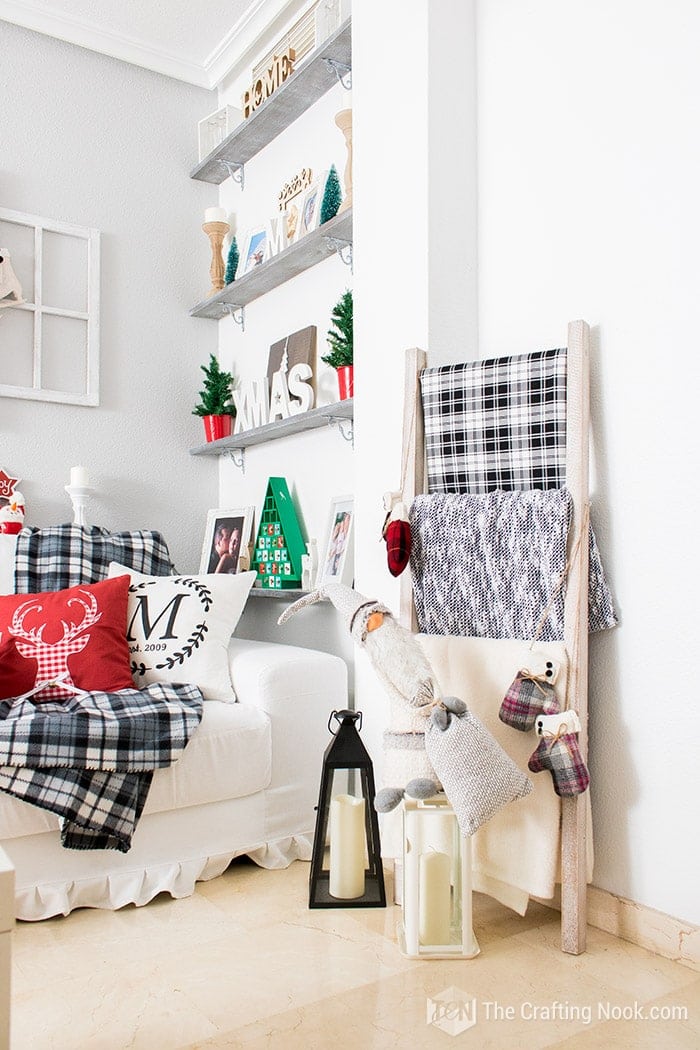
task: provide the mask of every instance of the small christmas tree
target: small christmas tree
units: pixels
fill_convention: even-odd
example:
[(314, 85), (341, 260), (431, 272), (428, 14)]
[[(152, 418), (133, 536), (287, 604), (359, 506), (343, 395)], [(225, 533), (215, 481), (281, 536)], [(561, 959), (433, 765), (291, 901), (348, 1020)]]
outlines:
[(323, 224), (335, 216), (338, 212), (342, 199), (342, 194), (338, 175), (334, 164), (332, 164), (326, 181), (320, 213), (320, 223)]
[(233, 376), (229, 373), (221, 371), (218, 360), (215, 355), (211, 353), (209, 365), (200, 366), (205, 376), (204, 386), (200, 394), (200, 402), (193, 410), (192, 414), (200, 416), (217, 415), (236, 416), (236, 409), (232, 399)]
[(331, 322), (334, 327), (328, 330), (328, 342), (331, 347), (331, 353), (322, 357), (322, 361), (334, 368), (353, 365), (353, 292), (347, 289), (332, 311)]
[(234, 282), (239, 262), (239, 251), (235, 235), (231, 242), (228, 254), (224, 280), (227, 285)]

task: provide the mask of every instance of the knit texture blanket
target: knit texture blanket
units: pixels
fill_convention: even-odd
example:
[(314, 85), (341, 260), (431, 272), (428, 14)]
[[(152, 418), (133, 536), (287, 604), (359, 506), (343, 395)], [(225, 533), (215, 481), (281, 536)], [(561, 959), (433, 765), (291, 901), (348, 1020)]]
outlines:
[(98, 526), (81, 526), (73, 524), (64, 524), (45, 528), (25, 528), (18, 534), (15, 558), (15, 593), (35, 593), (60, 590), (77, 585), (96, 582), (107, 577), (110, 562), (114, 561), (147, 575), (158, 576), (172, 575), (175, 571), (165, 540), (159, 532), (144, 530), (114, 533)]
[(34, 705), (30, 699), (0, 701), (0, 790), (60, 815), (62, 846), (74, 849), (113, 849), (127, 853), (148, 794), (154, 769), (171, 765), (178, 758), (202, 719), (203, 699), (200, 690), (192, 685), (154, 684), (142, 690), (128, 689), (113, 693), (91, 692), (63, 701)]
[[(566, 489), (532, 490), (526, 491), (495, 491), (479, 495), (438, 493), (416, 497), (409, 512), (412, 534), (411, 567), (419, 632), (429, 634), (521, 639), (532, 639), (549, 602), (553, 603), (539, 637), (545, 642), (564, 639), (564, 585), (555, 593), (566, 562), (567, 539), (571, 514), (571, 498)], [(615, 626), (617, 620), (593, 531), (589, 530), (589, 630), (594, 631)]]

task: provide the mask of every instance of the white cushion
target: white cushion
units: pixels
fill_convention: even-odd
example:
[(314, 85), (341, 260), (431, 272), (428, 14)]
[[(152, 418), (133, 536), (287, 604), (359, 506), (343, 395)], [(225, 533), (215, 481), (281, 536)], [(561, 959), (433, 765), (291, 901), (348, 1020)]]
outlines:
[[(271, 777), (271, 734), (270, 721), (266, 714), (252, 705), (215, 702), (204, 704), (202, 721), (178, 761), (169, 767), (156, 770), (144, 810), (144, 815), (250, 795), (267, 787)], [(59, 818), (52, 813), (0, 792), (0, 839), (7, 839), (54, 830), (59, 827)]]
[(15, 594), (14, 572), (15, 566), (15, 556), (17, 541), (17, 534), (0, 534), (0, 594)]
[(130, 575), (131, 581), (127, 619), (127, 639), (130, 649), (134, 681), (137, 688), (156, 682), (183, 682), (198, 685), (206, 700), (235, 700), (228, 664), (228, 645), (243, 610), (256, 573), (249, 572), (230, 575), (146, 576), (114, 562), (109, 567), (108, 576)]

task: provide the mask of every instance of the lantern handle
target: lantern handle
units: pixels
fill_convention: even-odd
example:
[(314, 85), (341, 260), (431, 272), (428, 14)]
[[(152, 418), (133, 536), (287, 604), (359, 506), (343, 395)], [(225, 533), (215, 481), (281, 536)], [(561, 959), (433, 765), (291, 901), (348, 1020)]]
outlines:
[(328, 725), (328, 729), (331, 735), (336, 735), (337, 729), (334, 731), (331, 725), (334, 718), (340, 725), (347, 720), (358, 722), (357, 729), (358, 733), (362, 726), (362, 711), (340, 710), (342, 711), (333, 710), (329, 718)]

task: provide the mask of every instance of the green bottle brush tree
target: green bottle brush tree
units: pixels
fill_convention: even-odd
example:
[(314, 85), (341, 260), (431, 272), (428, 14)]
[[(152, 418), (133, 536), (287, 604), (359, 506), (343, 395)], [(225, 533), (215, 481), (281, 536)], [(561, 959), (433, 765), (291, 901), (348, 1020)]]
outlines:
[(327, 339), (332, 351), (327, 355), (322, 357), (322, 361), (335, 369), (353, 364), (353, 292), (347, 289), (332, 311), (331, 320), (332, 327), (328, 330)]

